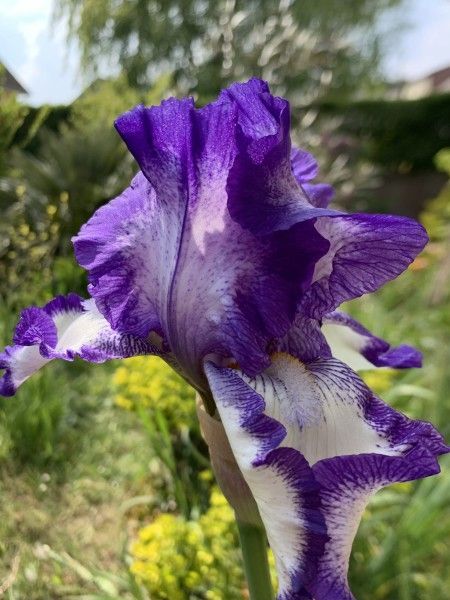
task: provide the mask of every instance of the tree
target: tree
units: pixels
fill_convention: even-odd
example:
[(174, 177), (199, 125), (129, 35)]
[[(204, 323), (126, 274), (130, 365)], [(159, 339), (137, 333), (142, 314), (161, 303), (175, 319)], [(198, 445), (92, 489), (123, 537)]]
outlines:
[(133, 88), (146, 88), (161, 72), (173, 72), (181, 92), (195, 90), (203, 101), (209, 100), (222, 87), (231, 81), (255, 75), (267, 79), (278, 93), (288, 93), (294, 104), (303, 104), (339, 94), (341, 98), (376, 80), (380, 49), (380, 33), (375, 24), (380, 14), (402, 0), (279, 0), (95, 0), (55, 0), (55, 16), (57, 20), (68, 19), (69, 36), (79, 41), (84, 70), (92, 74), (107, 63), (121, 66)]

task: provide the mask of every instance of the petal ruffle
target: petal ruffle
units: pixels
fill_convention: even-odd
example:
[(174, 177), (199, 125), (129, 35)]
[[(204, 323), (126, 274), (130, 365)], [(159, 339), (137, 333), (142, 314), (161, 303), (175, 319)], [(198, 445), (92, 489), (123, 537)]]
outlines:
[(420, 352), (411, 346), (403, 345), (392, 347), (384, 340), (373, 335), (357, 321), (348, 315), (339, 311), (334, 311), (323, 318), (322, 332), (331, 348), (332, 355), (349, 366), (354, 370), (372, 369), (373, 367), (410, 368), (422, 366), (422, 356)]
[[(281, 574), (280, 598), (302, 598), (308, 593), (317, 600), (348, 600), (352, 598), (347, 582), (348, 561), (354, 537), (364, 508), (371, 495), (384, 485), (431, 475), (439, 471), (437, 456), (450, 451), (431, 424), (412, 420), (390, 408), (374, 395), (352, 370), (336, 359), (321, 359), (306, 365), (287, 355), (274, 355), (271, 366), (261, 375), (251, 378), (239, 371), (207, 366), (207, 373), (220, 415), (237, 461), (257, 502), (271, 542), (275, 540), (274, 552), (276, 557), (284, 550), (285, 554), (276, 561)], [(277, 547), (277, 539), (300, 539), (312, 524), (300, 513), (296, 524), (294, 507), (302, 505), (303, 484), (309, 505), (313, 504), (312, 522), (319, 523), (319, 512), (326, 525), (328, 539), (312, 540), (317, 546), (298, 551), (295, 545), (288, 542)], [(267, 467), (267, 458), (278, 452), (288, 457), (287, 464), (301, 463), (302, 480), (295, 489), (288, 486), (289, 478), (286, 474), (277, 483), (283, 491), (277, 504), (271, 495), (273, 473)], [(266, 505), (273, 507), (268, 513)]]
[(291, 165), (290, 116), (289, 103), (282, 98), (272, 96), (266, 82), (253, 79), (246, 83), (233, 85), (222, 93), (220, 96), (236, 108), (238, 128), (237, 135), (237, 155), (229, 174), (227, 186), (228, 208), (233, 219), (254, 233), (259, 235), (287, 229), (300, 222), (320, 216), (338, 213), (313, 205), (297, 180), (295, 173), (299, 174), (299, 169), (304, 181), (311, 175), (310, 165), (305, 164), (303, 174), (299, 159), (306, 158), (294, 153), (294, 166)]
[(331, 185), (323, 183), (311, 184), (313, 183), (306, 183), (302, 186), (304, 191), (307, 195), (310, 203), (318, 208), (327, 208), (334, 196), (334, 189)]
[(316, 178), (319, 172), (319, 166), (314, 156), (310, 153), (300, 148), (292, 147), (290, 156), (292, 172), (298, 183), (302, 185)]
[(329, 251), (316, 264), (312, 285), (305, 295), (299, 307), (301, 313), (310, 317), (319, 319), (346, 301), (374, 291), (403, 272), (421, 251), (429, 239), (424, 229), (418, 222), (408, 218), (388, 215), (351, 214), (318, 219), (315, 224), (316, 230), (329, 242)]
[(334, 196), (334, 190), (332, 186), (328, 184), (318, 183), (316, 184), (308, 183), (318, 175), (319, 169), (318, 164), (313, 155), (301, 149), (293, 147), (290, 155), (292, 171), (296, 180), (301, 186), (306, 193), (311, 204), (319, 208), (326, 208)]
[[(310, 284), (316, 262), (327, 252), (328, 242), (315, 230), (313, 221), (300, 224), (295, 231), (281, 231), (265, 238), (257, 237), (232, 219), (228, 211), (226, 187), (230, 169), (236, 155), (236, 104), (222, 96), (217, 102), (197, 111), (190, 102), (172, 100), (150, 109), (139, 107), (117, 120), (117, 127), (144, 171), (135, 178), (131, 188), (96, 213), (73, 241), (78, 260), (89, 272), (90, 291), (102, 313), (117, 331), (145, 337), (153, 329), (162, 336), (189, 378), (200, 386), (203, 377), (202, 358), (212, 352), (234, 357), (247, 372), (254, 373), (268, 365), (267, 345), (270, 340), (285, 334), (292, 323), (300, 297)], [(269, 127), (260, 114), (262, 128)], [(292, 262), (292, 256), (301, 256), (301, 260)], [(257, 154), (261, 149), (255, 145), (252, 151)]]
[(323, 552), (326, 539), (324, 519), (319, 509), (320, 503), (317, 484), (304, 457), (294, 449), (280, 447), (286, 432), (281, 423), (265, 414), (265, 406), (263, 398), (246, 384), (237, 372), (231, 369), (219, 368), (208, 362), (205, 369), (222, 420), (236, 460), (256, 500), (276, 562), (279, 584), (279, 600), (309, 597), (293, 595), (302, 590), (307, 582), (311, 582), (317, 570), (317, 562)]
[(176, 239), (179, 234), (179, 216), (171, 206), (167, 206), (164, 211), (157, 210), (157, 202), (155, 194), (146, 178), (139, 172), (128, 188), (119, 196), (95, 212), (73, 240), (75, 252), (79, 264), (89, 271), (89, 290), (99, 309), (114, 329), (143, 337), (153, 330), (161, 332), (160, 317), (163, 298), (170, 284), (170, 264), (175, 261), (176, 244), (164, 244), (161, 238)]
[[(163, 337), (168, 349), (176, 356), (189, 380), (201, 388), (204, 383), (202, 359), (211, 352), (235, 358), (246, 373), (258, 373), (270, 363), (268, 349), (273, 340), (286, 335), (296, 316), (319, 319), (343, 301), (379, 287), (406, 267), (421, 247), (421, 228), (399, 218), (351, 216), (314, 207), (292, 173), (288, 102), (271, 95), (266, 83), (254, 79), (245, 84), (236, 84), (224, 91), (216, 102), (198, 110), (191, 100), (169, 100), (154, 108), (138, 107), (119, 118), (115, 124), (142, 169), (130, 188), (94, 215), (74, 240), (78, 261), (89, 271), (90, 291), (100, 309), (115, 330), (143, 337), (153, 330)], [(307, 183), (317, 170), (311, 155), (296, 151), (294, 158), (296, 175)], [(379, 262), (373, 263), (374, 250)]]
[(158, 349), (145, 340), (128, 334), (120, 334), (112, 330), (109, 324), (99, 312), (92, 300), (84, 300), (75, 294), (59, 296), (41, 308), (31, 307), (23, 311), (14, 335), (14, 345), (6, 348), (0, 356), (0, 369), (6, 370), (0, 381), (0, 395), (12, 396), (19, 386), (36, 371), (53, 359), (73, 360), (77, 356), (87, 361), (99, 363), (112, 359), (129, 357), (139, 354), (158, 354)]
[(298, 359), (303, 362), (310, 362), (319, 358), (331, 358), (332, 352), (326, 337), (323, 332), (319, 321), (297, 314), (293, 324), (286, 335), (273, 344), (273, 352), (279, 352), (286, 353)]

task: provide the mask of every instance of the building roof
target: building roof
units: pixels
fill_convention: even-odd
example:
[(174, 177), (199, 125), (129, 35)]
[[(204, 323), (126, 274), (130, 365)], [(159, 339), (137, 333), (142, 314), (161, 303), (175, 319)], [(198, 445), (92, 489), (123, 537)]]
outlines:
[(9, 91), (22, 94), (28, 94), (27, 90), (21, 85), (4, 64), (0, 62), (0, 86), (4, 88)]
[(401, 81), (391, 84), (389, 96), (393, 98), (411, 100), (422, 98), (431, 95), (450, 93), (450, 66), (428, 74), (418, 79), (410, 81)]

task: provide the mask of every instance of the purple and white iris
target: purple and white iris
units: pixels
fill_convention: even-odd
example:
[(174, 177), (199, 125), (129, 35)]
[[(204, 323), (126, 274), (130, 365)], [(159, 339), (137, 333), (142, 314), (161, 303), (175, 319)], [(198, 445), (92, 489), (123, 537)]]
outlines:
[(424, 247), (428, 236), (419, 224), (407, 218), (382, 215), (348, 214), (327, 208), (333, 192), (329, 185), (310, 183), (317, 175), (317, 163), (308, 152), (291, 148), (289, 103), (271, 95), (267, 84), (255, 79), (223, 90), (216, 102), (196, 110), (192, 99), (170, 99), (155, 107), (137, 107), (119, 118), (115, 126), (141, 168), (128, 189), (94, 214), (73, 241), (78, 262), (89, 272), (89, 301), (74, 295), (56, 298), (42, 308), (32, 307), (23, 311), (11, 346), (0, 357), (0, 368), (6, 370), (0, 382), (0, 394), (11, 395), (35, 371), (54, 358), (72, 360), (77, 356), (94, 363), (141, 354), (158, 354), (175, 368), (205, 397), (213, 398), (236, 459), (256, 501), (276, 559), (280, 599), (348, 600), (353, 598), (347, 583), (347, 569), (353, 539), (366, 502), (382, 486), (438, 473), (437, 456), (450, 450), (429, 423), (411, 420), (390, 408), (370, 391), (353, 370), (375, 366), (404, 368), (420, 366), (422, 356), (408, 345), (393, 348), (337, 309), (341, 303), (375, 290), (401, 273)]

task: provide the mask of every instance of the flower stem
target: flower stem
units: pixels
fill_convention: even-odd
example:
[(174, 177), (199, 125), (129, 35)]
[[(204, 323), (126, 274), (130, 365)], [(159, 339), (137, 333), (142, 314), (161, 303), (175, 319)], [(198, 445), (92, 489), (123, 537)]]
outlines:
[(266, 535), (264, 529), (255, 525), (237, 521), (244, 564), (244, 567), (250, 594), (250, 600), (273, 600), (273, 596), (268, 559)]

